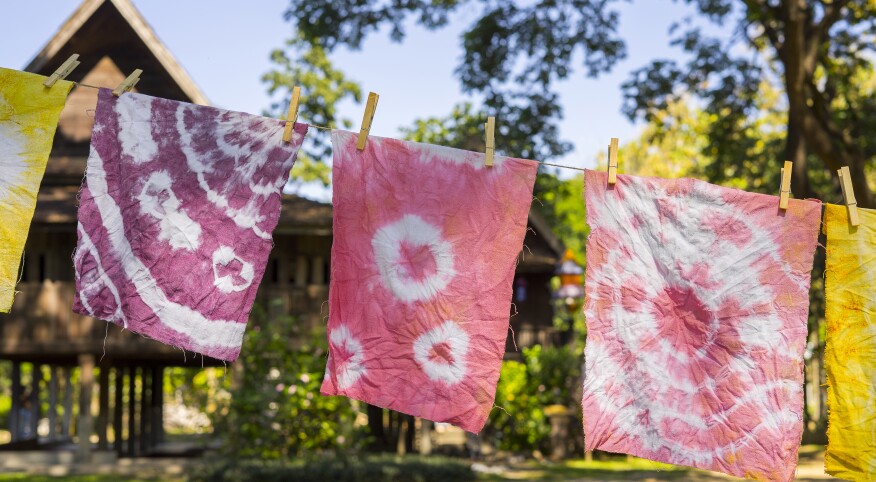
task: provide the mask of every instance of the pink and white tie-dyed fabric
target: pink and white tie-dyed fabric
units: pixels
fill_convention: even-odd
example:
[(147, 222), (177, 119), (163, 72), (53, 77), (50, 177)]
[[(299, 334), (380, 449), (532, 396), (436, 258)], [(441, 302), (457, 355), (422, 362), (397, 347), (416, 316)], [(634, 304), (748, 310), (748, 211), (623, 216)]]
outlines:
[(379, 406), (440, 422), (449, 422), (475, 434), (482, 428), (493, 405), (508, 329), (513, 274), (525, 233), (537, 166), (534, 161), (497, 157), (493, 167), (484, 167), (484, 154), (370, 136), (364, 151), (356, 151), (356, 134), (334, 130), (333, 198), (334, 214), (328, 331), (330, 346), (322, 394), (343, 395)]
[(701, 468), (762, 480), (786, 481), (793, 479), (803, 425), (803, 356), (806, 340), (810, 278), (820, 221), (820, 201), (791, 200), (786, 213), (778, 212), (779, 198), (720, 187), (692, 179), (669, 180), (621, 175), (615, 187), (607, 188), (607, 174), (587, 170), (585, 182), (587, 221), (592, 230), (586, 248), (587, 265), (585, 310), (588, 334), (586, 349), (583, 409), (586, 449), (627, 453), (658, 461)]
[(284, 121), (135, 94), (124, 94), (116, 99), (108, 89), (100, 90), (79, 213), (78, 242), (75, 254), (76, 290), (73, 309), (78, 313), (103, 319), (159, 341), (219, 359), (236, 360), (248, 317), (272, 246), (272, 234), (280, 215), (282, 189), (306, 131), (306, 125), (296, 124), (292, 143), (282, 142)]

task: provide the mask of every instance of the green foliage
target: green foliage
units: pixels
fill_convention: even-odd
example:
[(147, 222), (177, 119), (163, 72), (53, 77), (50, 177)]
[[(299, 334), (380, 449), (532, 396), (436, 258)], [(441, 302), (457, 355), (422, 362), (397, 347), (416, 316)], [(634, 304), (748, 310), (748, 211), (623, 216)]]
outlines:
[[(338, 117), (336, 105), (347, 98), (358, 102), (361, 98), (361, 87), (332, 65), (325, 49), (317, 42), (308, 40), (298, 36), (287, 41), (284, 49), (275, 49), (271, 54), (271, 59), (276, 68), (262, 76), (262, 81), (268, 85), (268, 92), (275, 99), (266, 115), (286, 118), (293, 86), (298, 86), (303, 90), (299, 107), (299, 120), (316, 126), (351, 128), (352, 120)], [(330, 170), (324, 162), (332, 154), (327, 132), (312, 128), (292, 170), (292, 177), (300, 182), (316, 181), (328, 186)]]
[(572, 250), (580, 264), (584, 264), (584, 250), (586, 238), (589, 234), (589, 228), (586, 224), (586, 210), (583, 198), (584, 188), (584, 177), (581, 173), (564, 180), (552, 172), (542, 171), (536, 179), (534, 190), (534, 196), (539, 200), (533, 204), (545, 218), (556, 234), (567, 248)]
[(483, 125), (487, 117), (475, 111), (471, 103), (462, 103), (453, 107), (452, 113), (445, 117), (433, 117), (415, 120), (414, 125), (409, 128), (400, 128), (403, 138), (413, 141), (439, 145), (475, 151), (483, 151), (485, 146)]
[[(832, 198), (837, 192), (834, 171), (844, 164), (851, 168), (859, 204), (869, 205), (872, 201), (865, 173), (876, 164), (876, 145), (869, 136), (876, 124), (876, 92), (873, 88), (874, 43), (871, 36), (876, 26), (876, 3), (871, 0), (852, 2), (779, 0), (684, 0), (714, 25), (735, 25), (734, 34), (722, 39), (692, 23), (673, 25), (671, 43), (687, 55), (683, 62), (656, 60), (634, 72), (623, 86), (626, 101), (623, 109), (631, 118), (642, 117), (651, 122), (683, 96), (693, 96), (709, 119), (705, 130), (711, 164), (706, 173), (711, 181), (724, 182), (743, 177), (758, 190), (774, 191), (775, 175), (782, 160), (795, 160), (794, 188), (799, 195)], [(765, 132), (765, 124), (777, 129)]]
[(486, 433), (494, 439), (498, 448), (508, 450), (546, 450), (550, 429), (550, 422), (545, 413), (545, 408), (552, 405), (561, 405), (570, 409), (572, 414), (577, 416), (577, 409), (582, 361), (580, 351), (568, 346), (546, 347), (537, 345), (523, 350), (523, 362), (508, 360), (503, 363), (494, 403), (499, 407), (491, 412)]
[[(461, 35), (463, 54), (456, 72), (464, 92), (477, 95), (485, 103), (482, 110), (500, 118), (497, 136), (501, 138), (500, 146), (516, 156), (544, 160), (570, 151), (570, 144), (560, 139), (557, 124), (563, 114), (554, 86), (557, 81), (568, 78), (575, 70), (573, 62), (580, 60), (585, 73), (591, 77), (607, 71), (625, 56), (625, 45), (616, 35), (617, 12), (610, 7), (617, 0), (552, 0), (495, 2), (486, 0), (392, 0), (388, 1), (338, 0), (318, 2), (291, 0), (285, 15), (301, 39), (331, 52), (341, 46), (358, 50), (367, 36), (386, 27), (393, 41), (403, 41), (410, 17), (419, 25), (431, 30), (447, 26), (452, 13), (474, 13), (473, 20)], [(290, 65), (279, 62), (280, 72), (290, 70)]]
[[(225, 429), (230, 403), (230, 391), (231, 381), (230, 372), (225, 368), (215, 368), (169, 367), (164, 370), (165, 386), (165, 397), (169, 404), (178, 404), (186, 409), (181, 416), (172, 421), (168, 415), (165, 420), (166, 430), (170, 433), (200, 433), (211, 428), (215, 432), (220, 432)], [(201, 417), (191, 417), (192, 411), (199, 412), (206, 416), (209, 424)]]
[(255, 307), (251, 319), (252, 327), (247, 331), (238, 364), (241, 369), (237, 388), (233, 389), (229, 417), (227, 450), (232, 454), (243, 457), (259, 457), (263, 459), (280, 459), (304, 453), (351, 447), (354, 413), (348, 398), (322, 396), (319, 392), (325, 368), (327, 344), (323, 327), (304, 328), (292, 318), (284, 316), (268, 317), (263, 309)]
[(208, 467), (200, 473), (188, 478), (192, 482), (283, 482), (287, 481), (310, 482), (336, 481), (341, 482), (439, 482), (452, 481), (463, 482), (476, 480), (476, 474), (472, 472), (468, 465), (458, 460), (439, 457), (415, 457), (372, 456), (364, 458), (353, 457), (345, 458), (317, 458), (276, 461), (253, 460), (221, 462)]

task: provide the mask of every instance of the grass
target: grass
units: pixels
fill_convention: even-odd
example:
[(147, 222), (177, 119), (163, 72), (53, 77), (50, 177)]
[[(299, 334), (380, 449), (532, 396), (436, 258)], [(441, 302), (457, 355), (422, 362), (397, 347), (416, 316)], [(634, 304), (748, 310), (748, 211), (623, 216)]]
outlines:
[(678, 480), (689, 476), (692, 469), (670, 465), (633, 457), (610, 457), (612, 458), (587, 461), (581, 458), (554, 463), (542, 463), (531, 461), (512, 467), (500, 474), (484, 474), (481, 479), (487, 481), (532, 480), (562, 480), (595, 478), (601, 480), (617, 480), (642, 479), (656, 477), (662, 480)]
[[(575, 459), (552, 463), (531, 460), (509, 466), (499, 474), (479, 474), (478, 480), (487, 482), (539, 480), (551, 481), (593, 479), (602, 480), (657, 480), (661, 481), (690, 480), (705, 481), (716, 479), (703, 471), (651, 461), (639, 458), (602, 454), (598, 454), (593, 460)], [(0, 473), (0, 482), (15, 481), (54, 482), (113, 482), (117, 481), (146, 482), (167, 481), (174, 482), (184, 482), (186, 477), (128, 477), (117, 475), (75, 475), (54, 477), (45, 475), (11, 474)], [(824, 446), (809, 445), (800, 448), (800, 464), (812, 465), (821, 468)], [(425, 461), (438, 462), (438, 460), (426, 457)], [(379, 463), (381, 457), (377, 456), (374, 461)]]
[[(481, 474), (479, 480), (488, 481), (543, 480), (551, 481), (592, 479), (601, 480), (643, 480), (662, 481), (685, 480), (705, 481), (726, 479), (718, 474), (691, 468), (656, 462), (634, 457), (599, 454), (591, 462), (580, 458), (555, 463), (530, 461), (510, 466), (500, 474)], [(824, 446), (806, 445), (799, 448), (799, 465), (816, 466), (816, 471), (822, 467)], [(798, 480), (815, 480), (803, 478)]]
[(160, 481), (177, 482), (181, 482), (185, 479), (169, 479), (165, 477), (157, 478), (143, 478), (135, 477), (131, 478), (118, 475), (74, 475), (58, 476), (40, 475), (0, 473), (0, 482), (22, 481), (33, 482), (118, 482), (126, 481), (127, 482), (155, 482)]

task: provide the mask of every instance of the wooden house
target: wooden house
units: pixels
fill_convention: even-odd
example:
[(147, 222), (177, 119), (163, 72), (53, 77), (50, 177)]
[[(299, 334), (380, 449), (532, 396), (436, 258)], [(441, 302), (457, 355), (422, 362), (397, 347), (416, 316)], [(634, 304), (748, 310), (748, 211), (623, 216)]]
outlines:
[[(38, 449), (76, 442), (79, 455), (87, 460), (95, 450), (120, 456), (133, 456), (151, 453), (164, 439), (163, 420), (164, 368), (178, 366), (222, 366), (220, 361), (183, 354), (180, 350), (119, 329), (100, 320), (78, 315), (71, 311), (74, 290), (72, 256), (76, 241), (77, 195), (84, 175), (97, 92), (94, 88), (75, 87), (62, 114), (26, 246), (23, 277), (10, 315), (0, 315), (0, 360), (11, 363), (11, 383), (0, 388), (11, 391), (12, 401), (8, 424), (12, 442), (0, 446), (0, 450)], [(156, 35), (129, 0), (85, 0), (25, 70), (49, 76), (72, 53), (79, 53), (81, 64), (67, 79), (95, 86), (115, 86), (137, 67), (145, 71), (135, 90), (146, 94), (200, 104), (208, 104), (207, 98)], [(259, 303), (270, 303), (272, 312), (295, 315), (304, 323), (321, 323), (320, 307), (327, 298), (332, 228), (332, 206), (286, 194), (271, 258), (258, 296)], [(540, 217), (533, 212), (526, 240), (528, 248), (524, 261), (519, 264), (515, 289), (516, 316), (512, 318), (518, 346), (550, 342), (552, 336), (549, 282), (563, 248)], [(48, 430), (38, 431), (41, 422)]]

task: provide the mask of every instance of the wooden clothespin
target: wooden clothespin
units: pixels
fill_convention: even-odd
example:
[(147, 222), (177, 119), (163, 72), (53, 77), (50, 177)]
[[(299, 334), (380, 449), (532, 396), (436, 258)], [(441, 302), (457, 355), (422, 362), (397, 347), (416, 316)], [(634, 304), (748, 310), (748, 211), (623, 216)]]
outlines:
[(618, 148), (619, 138), (612, 138), (608, 147), (608, 185), (615, 185), (617, 180), (618, 158)]
[(139, 81), (139, 78), (143, 71), (140, 69), (135, 69), (126, 79), (113, 90), (113, 95), (118, 97), (123, 93), (127, 92), (133, 88)]
[(44, 87), (51, 87), (59, 80), (63, 80), (81, 63), (78, 60), (79, 56), (78, 54), (72, 54), (44, 83)]
[(841, 187), (845, 203), (847, 207), (849, 216), (849, 221), (851, 226), (856, 227), (860, 224), (855, 196), (848, 167), (844, 166), (838, 172)]
[(485, 166), (489, 167), (493, 166), (495, 151), (495, 116), (489, 116), (485, 125)]
[(285, 124), (283, 136), (283, 141), (287, 143), (291, 143), (294, 125), (297, 120), (300, 96), (300, 87), (294, 86), (292, 91), (292, 95), (287, 116), (287, 121)]
[(363, 119), (357, 141), (357, 150), (364, 150), (376, 109), (379, 97), (375, 92), (370, 92), (367, 99), (366, 108), (363, 117)]
[(785, 161), (784, 166), (781, 170), (780, 202), (779, 208), (785, 211), (788, 207), (791, 190), (791, 177), (793, 165), (792, 161)]

